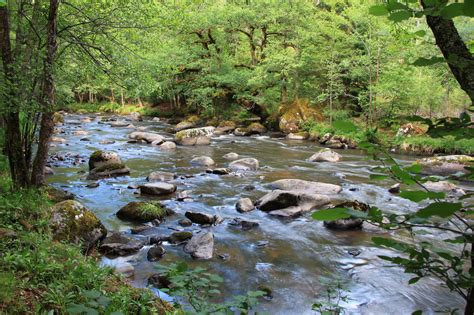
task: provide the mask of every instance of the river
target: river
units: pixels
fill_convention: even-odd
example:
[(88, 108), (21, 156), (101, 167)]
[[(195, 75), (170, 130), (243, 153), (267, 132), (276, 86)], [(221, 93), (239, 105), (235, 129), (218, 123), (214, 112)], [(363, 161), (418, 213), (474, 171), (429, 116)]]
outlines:
[[(214, 137), (210, 146), (178, 147), (173, 151), (165, 151), (148, 144), (127, 143), (129, 134), (133, 129), (112, 127), (91, 115), (93, 122), (76, 124), (87, 115), (66, 115), (66, 123), (62, 128), (65, 133), (57, 135), (66, 139), (66, 143), (56, 143), (51, 154), (68, 152), (82, 156), (85, 162), (74, 165), (65, 161), (52, 164), (55, 174), (48, 177), (50, 183), (75, 194), (78, 200), (94, 212), (109, 230), (129, 232), (132, 225), (117, 218), (115, 212), (130, 201), (148, 199), (127, 188), (129, 184), (143, 182), (149, 173), (160, 170), (195, 177), (177, 179), (178, 191), (188, 190), (193, 202), (178, 202), (172, 197), (162, 198), (165, 205), (177, 212), (153, 232), (167, 235), (179, 228), (177, 221), (184, 217), (184, 211), (197, 211), (220, 215), (226, 221), (212, 228), (215, 238), (214, 259), (207, 261), (193, 260), (181, 247), (165, 244), (166, 254), (158, 263), (147, 262), (146, 247), (136, 255), (114, 259), (103, 258), (102, 263), (114, 266), (127, 262), (134, 266), (134, 272), (130, 280), (134, 286), (143, 287), (147, 285), (147, 278), (155, 272), (154, 264), (167, 264), (178, 261), (186, 261), (189, 265), (206, 267), (225, 278), (224, 289), (226, 297), (255, 289), (260, 283), (273, 289), (273, 299), (260, 304), (258, 309), (273, 314), (314, 314), (310, 307), (325, 290), (320, 278), (340, 281), (349, 299), (344, 305), (347, 314), (410, 314), (419, 308), (428, 314), (450, 307), (463, 309), (463, 300), (445, 288), (436, 279), (424, 279), (414, 285), (407, 285), (410, 275), (380, 259), (377, 255), (394, 255), (390, 251), (376, 247), (371, 242), (371, 236), (388, 234), (365, 223), (361, 231), (335, 231), (326, 229), (321, 222), (312, 221), (309, 213), (296, 219), (278, 219), (258, 210), (243, 214), (237, 212), (234, 207), (240, 196), (256, 200), (270, 190), (265, 185), (277, 179), (294, 178), (342, 185), (341, 199), (356, 200), (378, 206), (387, 211), (408, 212), (416, 210), (419, 205), (388, 193), (387, 188), (393, 183), (368, 179), (376, 163), (357, 150), (337, 150), (343, 157), (341, 161), (334, 163), (313, 163), (305, 161), (321, 147), (314, 142), (274, 139), (266, 136), (238, 137), (230, 135)], [(88, 157), (94, 150), (111, 150), (117, 152), (131, 171), (130, 176), (99, 180), (98, 188), (87, 188)], [(195, 156), (207, 155), (215, 159), (217, 167), (225, 167), (230, 163), (221, 156), (233, 151), (244, 157), (252, 157), (260, 160), (260, 171), (239, 176), (205, 174), (205, 167), (191, 166), (189, 162)], [(132, 123), (136, 126), (146, 127), (148, 131), (171, 137), (167, 131), (171, 126), (165, 123), (147, 120)], [(242, 217), (260, 222), (259, 228), (243, 231), (230, 227), (227, 223), (235, 217)], [(397, 159), (404, 164), (414, 161), (414, 157), (397, 155)], [(89, 131), (89, 135), (77, 136), (72, 133), (77, 130)], [(217, 254), (228, 254), (230, 258), (226, 260), (219, 258)], [(259, 241), (268, 241), (268, 246), (258, 246)], [(105, 140), (116, 141), (111, 144), (100, 144)], [(255, 186), (255, 190), (248, 190), (249, 185)], [(199, 230), (198, 225), (188, 230)]]

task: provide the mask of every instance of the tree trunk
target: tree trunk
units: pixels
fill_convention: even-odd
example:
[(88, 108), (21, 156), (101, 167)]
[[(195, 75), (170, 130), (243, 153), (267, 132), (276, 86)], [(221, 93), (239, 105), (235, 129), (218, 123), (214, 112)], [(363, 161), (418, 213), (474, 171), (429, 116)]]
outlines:
[(50, 4), (47, 27), (47, 46), (46, 57), (44, 63), (44, 78), (41, 101), (42, 103), (42, 109), (41, 126), (39, 138), (38, 148), (34, 162), (31, 181), (33, 185), (40, 186), (45, 184), (44, 168), (45, 168), (48, 156), (49, 146), (50, 140), (54, 130), (54, 123), (52, 118), (54, 103), (55, 105), (55, 91), (53, 73), (54, 58), (57, 48), (57, 13), (59, 5), (59, 0), (50, 0)]
[[(470, 98), (472, 103), (474, 104), (474, 57), (468, 49), (457, 30), (452, 19), (445, 19), (440, 16), (436, 16), (426, 15), (427, 23), (432, 31), (436, 40), (436, 44), (440, 49), (449, 66), (451, 71), (463, 90), (467, 93)], [(422, 0), (422, 5), (425, 9), (431, 7)]]
[(28, 172), (29, 161), (25, 161), (25, 157), (22, 145), (22, 137), (20, 124), (19, 107), (15, 100), (16, 95), (14, 86), (15, 78), (13, 66), (13, 57), (11, 47), (9, 13), (6, 5), (0, 8), (0, 45), (6, 89), (6, 94), (4, 97), (6, 108), (6, 113), (3, 118), (6, 127), (5, 136), (5, 151), (9, 161), (10, 173), (14, 187), (25, 187), (29, 185)]

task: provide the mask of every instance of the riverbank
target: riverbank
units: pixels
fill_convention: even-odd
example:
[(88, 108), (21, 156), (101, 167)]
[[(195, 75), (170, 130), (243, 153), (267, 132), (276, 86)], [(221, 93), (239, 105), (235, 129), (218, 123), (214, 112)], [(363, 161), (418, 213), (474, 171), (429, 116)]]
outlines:
[(121, 277), (113, 273), (112, 269), (100, 267), (98, 263), (98, 256), (93, 252), (88, 256), (84, 256), (80, 246), (64, 242), (54, 241), (51, 229), (51, 208), (57, 197), (45, 190), (23, 190), (9, 191), (10, 181), (4, 156), (0, 156), (0, 253), (0, 281), (1, 285), (0, 296), (0, 314), (33, 314), (53, 312), (57, 314), (73, 313), (78, 314), (94, 310), (101, 314), (119, 311), (125, 314), (166, 314), (172, 312), (172, 307), (159, 299), (149, 290), (134, 288)]
[[(418, 156), (428, 156), (436, 154), (465, 154), (470, 155), (474, 154), (474, 139), (456, 139), (452, 136), (433, 138), (419, 131), (421, 129), (417, 127), (418, 134), (410, 134), (411, 129), (405, 134), (398, 132), (405, 127), (395, 125), (390, 128), (366, 128), (364, 124), (356, 119), (347, 119), (345, 124), (340, 125), (336, 124), (332, 125), (325, 121), (317, 122), (312, 120), (300, 121), (299, 132), (281, 135), (293, 140), (305, 140), (317, 142), (328, 147), (337, 149), (344, 148), (357, 148), (359, 142), (369, 142), (381, 144), (393, 152)], [(237, 126), (242, 130), (256, 121), (258, 117), (244, 119), (235, 113), (224, 113), (221, 120), (217, 119), (209, 120), (205, 118), (196, 116), (179, 117), (183, 115), (161, 107), (152, 107), (148, 105), (135, 105), (131, 104), (121, 105), (114, 103), (74, 103), (66, 105), (63, 109), (70, 112), (82, 114), (87, 113), (97, 113), (126, 115), (137, 113), (143, 116), (170, 118), (176, 121), (189, 122), (191, 117), (199, 122), (195, 126), (211, 125), (217, 127), (224, 124), (227, 131), (233, 132)], [(279, 133), (278, 123), (270, 122), (264, 126), (269, 132)], [(234, 125), (234, 129), (229, 129), (229, 124)]]

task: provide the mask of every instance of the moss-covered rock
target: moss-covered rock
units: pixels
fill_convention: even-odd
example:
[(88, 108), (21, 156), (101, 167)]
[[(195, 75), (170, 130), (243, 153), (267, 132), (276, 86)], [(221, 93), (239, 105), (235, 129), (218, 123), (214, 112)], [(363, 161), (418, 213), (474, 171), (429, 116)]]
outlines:
[(309, 101), (304, 99), (297, 99), (292, 103), (284, 104), (280, 107), (279, 112), (280, 113), (279, 126), (280, 130), (286, 133), (295, 133), (299, 131), (299, 125), (301, 121), (313, 120), (319, 122), (323, 120), (323, 116), (320, 110), (310, 106)]
[(263, 134), (267, 132), (266, 126), (265, 128), (262, 124), (261, 124), (257, 122), (253, 122), (255, 123), (251, 123), (247, 128), (251, 133), (252, 134)]
[(154, 201), (149, 202), (131, 202), (126, 205), (119, 210), (116, 215), (119, 219), (123, 220), (139, 222), (148, 222), (156, 219), (161, 220), (165, 217), (169, 215), (173, 214), (173, 211), (164, 207), (161, 203)]
[(72, 200), (74, 199), (74, 195), (65, 191), (51, 186), (47, 186), (45, 189), (45, 192), (49, 200), (55, 203), (67, 200)]
[(89, 168), (90, 170), (104, 166), (111, 165), (123, 164), (118, 154), (114, 152), (110, 151), (106, 151), (98, 150), (94, 152), (90, 155), (89, 162)]
[(183, 130), (176, 133), (174, 138), (176, 143), (180, 145), (188, 146), (199, 145), (206, 145), (210, 144), (210, 138), (213, 134), (215, 129), (214, 127), (204, 127), (202, 128), (196, 128)]
[(97, 217), (81, 203), (73, 200), (67, 200), (58, 203), (52, 207), (51, 224), (54, 239), (60, 241), (67, 241), (76, 244), (82, 244), (83, 248), (86, 252), (96, 245), (98, 241), (102, 239), (106, 236), (107, 232), (105, 228)]

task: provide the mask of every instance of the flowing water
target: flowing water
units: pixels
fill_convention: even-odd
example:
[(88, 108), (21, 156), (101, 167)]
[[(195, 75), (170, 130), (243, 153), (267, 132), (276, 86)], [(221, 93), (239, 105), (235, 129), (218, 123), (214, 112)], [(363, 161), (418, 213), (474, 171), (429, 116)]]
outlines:
[[(296, 219), (282, 220), (257, 210), (244, 214), (237, 213), (234, 206), (241, 196), (256, 200), (270, 190), (265, 184), (280, 179), (295, 178), (343, 185), (341, 199), (360, 200), (388, 211), (407, 212), (416, 210), (418, 205), (387, 193), (390, 182), (373, 181), (368, 177), (376, 163), (357, 150), (341, 150), (344, 159), (336, 163), (312, 163), (305, 160), (320, 148), (315, 142), (274, 139), (265, 136), (249, 137), (222, 136), (213, 138), (211, 146), (179, 147), (173, 151), (164, 151), (150, 145), (127, 143), (129, 134), (133, 129), (111, 127), (97, 119), (81, 125), (74, 123), (86, 116), (68, 114), (62, 136), (68, 140), (65, 144), (56, 144), (51, 153), (69, 152), (83, 156), (86, 162), (75, 166), (64, 162), (53, 163), (55, 174), (48, 178), (52, 184), (75, 194), (79, 200), (95, 213), (109, 230), (129, 232), (132, 225), (117, 218), (114, 214), (128, 202), (148, 199), (127, 188), (128, 184), (144, 182), (147, 175), (153, 171), (167, 171), (182, 175), (197, 175), (190, 178), (177, 179), (178, 191), (189, 190), (193, 202), (177, 202), (172, 196), (160, 199), (177, 213), (152, 232), (167, 236), (180, 226), (176, 223), (189, 210), (221, 215), (226, 221), (212, 228), (215, 238), (214, 259), (206, 261), (193, 260), (180, 246), (165, 245), (166, 255), (157, 263), (148, 262), (146, 258), (147, 246), (136, 255), (114, 259), (103, 258), (102, 264), (118, 266), (126, 262), (134, 266), (134, 272), (130, 280), (137, 288), (146, 286), (148, 277), (156, 272), (154, 265), (185, 261), (192, 266), (203, 266), (225, 278), (225, 295), (229, 296), (256, 289), (259, 284), (273, 289), (273, 300), (263, 302), (258, 308), (270, 314), (314, 314), (310, 307), (326, 290), (322, 278), (341, 281), (349, 300), (343, 304), (348, 314), (408, 314), (420, 308), (429, 314), (449, 307), (463, 308), (463, 300), (443, 287), (434, 279), (424, 279), (415, 285), (406, 284), (411, 277), (401, 269), (379, 259), (377, 255), (394, 255), (390, 251), (375, 247), (370, 240), (373, 235), (387, 235), (383, 231), (365, 224), (361, 231), (334, 231), (326, 229), (321, 222), (312, 221), (309, 213)], [(87, 157), (97, 149), (117, 151), (131, 171), (131, 176), (100, 180), (97, 188), (87, 188)], [(236, 152), (242, 157), (253, 157), (260, 161), (261, 170), (240, 176), (205, 174), (205, 168), (190, 165), (189, 161), (195, 156), (208, 155), (216, 161), (216, 167), (226, 167), (229, 162), (221, 157), (228, 152)], [(226, 224), (236, 216), (260, 222), (260, 227), (247, 231), (241, 231)], [(166, 131), (171, 126), (161, 122), (132, 122), (136, 126), (146, 126), (147, 130), (171, 137)], [(402, 163), (411, 163), (415, 158), (406, 156), (395, 156)], [(73, 131), (81, 129), (90, 132), (88, 136), (74, 136)], [(229, 260), (222, 260), (217, 254), (229, 254)], [(99, 144), (104, 140), (114, 140), (114, 144)], [(258, 246), (260, 241), (268, 241), (268, 246)], [(201, 229), (194, 226), (186, 229), (193, 231)], [(253, 185), (256, 189), (248, 190), (248, 185)], [(354, 256), (354, 250), (361, 253)]]

